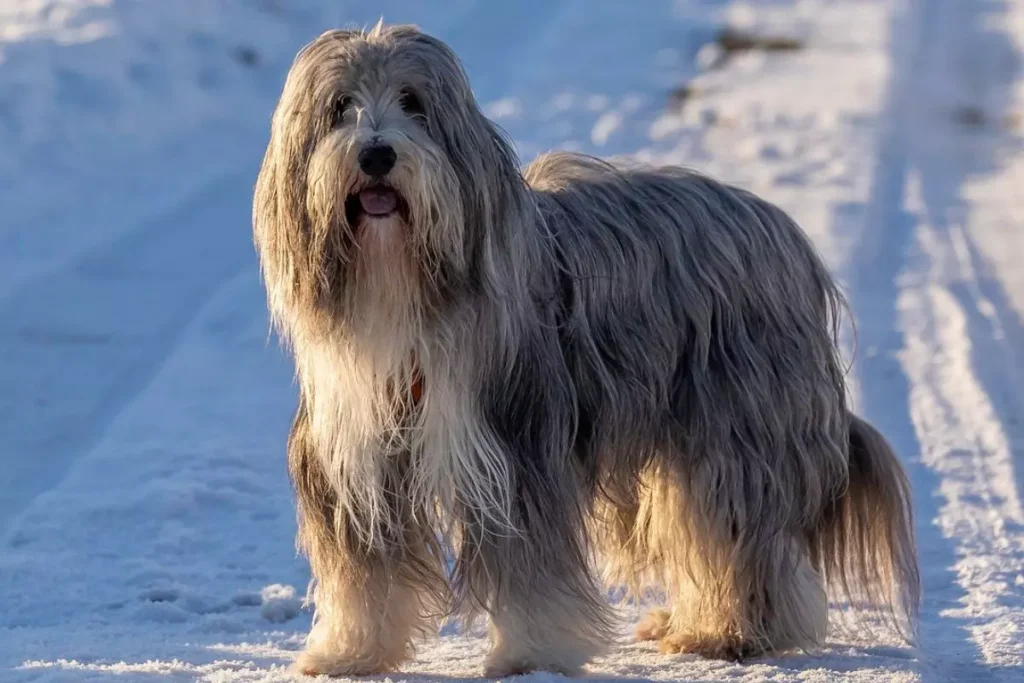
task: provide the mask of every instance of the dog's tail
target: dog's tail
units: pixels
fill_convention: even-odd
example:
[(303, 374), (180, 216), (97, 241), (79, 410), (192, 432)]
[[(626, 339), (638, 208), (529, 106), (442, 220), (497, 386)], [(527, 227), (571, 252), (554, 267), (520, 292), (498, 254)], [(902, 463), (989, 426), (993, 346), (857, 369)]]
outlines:
[(832, 504), (815, 530), (814, 544), (817, 563), (831, 589), (837, 590), (853, 605), (866, 605), (881, 610), (886, 622), (908, 640), (914, 639), (917, 609), (920, 601), (920, 581), (915, 540), (910, 486), (904, 470), (886, 439), (868, 422), (851, 413), (849, 431), (849, 481), (846, 490)]

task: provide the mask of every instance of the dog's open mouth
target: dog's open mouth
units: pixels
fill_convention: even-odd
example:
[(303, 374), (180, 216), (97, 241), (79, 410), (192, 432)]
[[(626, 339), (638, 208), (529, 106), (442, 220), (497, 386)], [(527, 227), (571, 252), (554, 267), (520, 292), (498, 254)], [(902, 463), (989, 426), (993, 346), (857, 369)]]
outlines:
[(387, 218), (395, 215), (404, 215), (405, 209), (405, 202), (399, 193), (392, 187), (385, 185), (372, 185), (352, 194), (347, 198), (345, 206), (346, 216), (350, 225), (357, 226), (364, 218), (377, 219)]

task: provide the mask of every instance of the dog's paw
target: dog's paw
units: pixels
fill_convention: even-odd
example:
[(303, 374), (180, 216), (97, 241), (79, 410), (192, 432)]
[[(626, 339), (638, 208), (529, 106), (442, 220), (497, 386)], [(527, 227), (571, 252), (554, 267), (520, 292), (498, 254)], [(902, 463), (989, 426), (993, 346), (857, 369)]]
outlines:
[(292, 667), (295, 672), (305, 676), (315, 676), (324, 675), (332, 677), (343, 676), (360, 676), (385, 673), (394, 669), (378, 659), (350, 657), (340, 653), (330, 653), (314, 650), (306, 650), (299, 655)]
[(670, 611), (666, 610), (652, 610), (645, 615), (636, 626), (635, 631), (635, 635), (638, 640), (645, 641), (650, 641), (659, 640), (666, 636), (669, 630)]
[(659, 652), (666, 654), (696, 654), (704, 658), (739, 662), (763, 654), (763, 647), (734, 635), (715, 635), (684, 633), (669, 633), (660, 639), (658, 645)]
[(578, 676), (583, 670), (579, 667), (573, 667), (552, 663), (544, 663), (525, 660), (518, 661), (489, 661), (484, 664), (484, 677), (492, 679), (498, 679), (538, 672), (545, 672), (559, 674), (569, 677)]
[(515, 653), (500, 651), (491, 651), (484, 664), (484, 677), (495, 679), (527, 674), (535, 672), (544, 672), (560, 674), (569, 677), (578, 676), (582, 671), (585, 658), (571, 652), (555, 652)]

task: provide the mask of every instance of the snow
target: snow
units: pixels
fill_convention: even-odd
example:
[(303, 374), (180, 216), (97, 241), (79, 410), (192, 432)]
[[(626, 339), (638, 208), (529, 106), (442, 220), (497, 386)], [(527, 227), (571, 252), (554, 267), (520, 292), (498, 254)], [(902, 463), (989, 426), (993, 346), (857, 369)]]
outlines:
[[(1024, 229), (1024, 1), (870, 0), (664, 0), (640, 3), (593, 0), (531, 0), (520, 2), (386, 0), (1, 0), (0, 7), (0, 500), (0, 681), (282, 681), (311, 620), (301, 605), (309, 570), (294, 549), (294, 510), (283, 455), (295, 394), (289, 362), (270, 336), (248, 225), (252, 186), (283, 76), (298, 46), (329, 26), (414, 22), (443, 38), (463, 57), (484, 110), (513, 136), (524, 160), (553, 147), (690, 165), (760, 193), (789, 210), (810, 234), (850, 295), (857, 330), (846, 335), (858, 408), (892, 439), (913, 481), (925, 592), (919, 647), (850, 641), (837, 633), (822, 651), (734, 664), (663, 655), (629, 640), (589, 668), (594, 679), (792, 681), (1019, 681), (1024, 679)], [(478, 677), (486, 640), (447, 629), (391, 681)], [(795, 52), (727, 54), (708, 45), (721, 25), (803, 41)]]

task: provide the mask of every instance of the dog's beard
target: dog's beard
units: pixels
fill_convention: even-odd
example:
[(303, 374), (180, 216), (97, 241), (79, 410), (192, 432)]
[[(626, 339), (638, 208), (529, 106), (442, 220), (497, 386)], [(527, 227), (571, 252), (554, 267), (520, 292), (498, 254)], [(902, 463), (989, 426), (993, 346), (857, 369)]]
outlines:
[(308, 346), (308, 352), (297, 355), (304, 390), (311, 395), (311, 427), (320, 448), (316, 451), (346, 513), (342, 517), (366, 539), (373, 543), (393, 522), (386, 486), (387, 470), (393, 458), (410, 449), (411, 423), (416, 416), (412, 390), (417, 377), (419, 340), (422, 323), (422, 287), (417, 266), (411, 257), (405, 237), (408, 227), (396, 216), (361, 225), (353, 257), (348, 266), (350, 280), (343, 292), (344, 319), (336, 322), (328, 336), (319, 337)]
[[(385, 179), (370, 179), (359, 170), (356, 158), (361, 140), (338, 132), (323, 139), (308, 166), (307, 212), (310, 219), (313, 266), (321, 275), (321, 288), (327, 304), (326, 329), (309, 337), (308, 352), (297, 354), (304, 390), (312, 394), (311, 427), (322, 447), (318, 452), (348, 520), (370, 542), (393, 523), (385, 478), (396, 456), (416, 450), (413, 440), (422, 417), (417, 407), (421, 369), (429, 360), (423, 343), (429, 310), (438, 297), (439, 269), (464, 269), (462, 211), (457, 185), (448, 165), (432, 158), (436, 153), (400, 135), (389, 138), (400, 159)], [(394, 193), (391, 199), (363, 197), (367, 193)]]
[(372, 179), (360, 171), (356, 156), (365, 136), (335, 132), (325, 138), (318, 146), (308, 166), (307, 208), (313, 235), (312, 257), (320, 260), (319, 272), (329, 275), (320, 283), (331, 314), (327, 318), (332, 335), (351, 350), (352, 361), (358, 368), (378, 423), (398, 449), (399, 418), (406, 412), (405, 397), (415, 373), (415, 362), (429, 291), (431, 262), (424, 256), (438, 249), (438, 233), (453, 226), (436, 226), (427, 216), (436, 215), (435, 198), (424, 193), (424, 188), (432, 184), (412, 149), (416, 146), (398, 135), (399, 162), (384, 179)]

